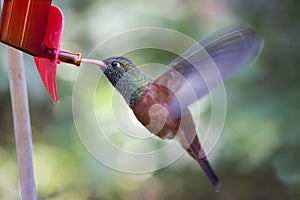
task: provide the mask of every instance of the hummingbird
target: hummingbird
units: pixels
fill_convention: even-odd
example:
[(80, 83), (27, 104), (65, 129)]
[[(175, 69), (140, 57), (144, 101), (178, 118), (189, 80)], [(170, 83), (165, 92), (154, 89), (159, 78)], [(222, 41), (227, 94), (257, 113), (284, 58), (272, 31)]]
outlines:
[(154, 79), (143, 73), (130, 59), (120, 56), (104, 59), (98, 66), (113, 86), (122, 96), (132, 110), (138, 120), (152, 133), (162, 139), (176, 139), (186, 151), (200, 166), (210, 181), (216, 191), (219, 191), (220, 185), (219, 179), (212, 168), (200, 143), (191, 113), (187, 107), (208, 93), (222, 83), (236, 70), (247, 63), (254, 62), (259, 55), (263, 47), (264, 41), (262, 37), (257, 33), (255, 29), (247, 25), (234, 25), (217, 32), (202, 40), (182, 54), (170, 64), (168, 70), (157, 78)]

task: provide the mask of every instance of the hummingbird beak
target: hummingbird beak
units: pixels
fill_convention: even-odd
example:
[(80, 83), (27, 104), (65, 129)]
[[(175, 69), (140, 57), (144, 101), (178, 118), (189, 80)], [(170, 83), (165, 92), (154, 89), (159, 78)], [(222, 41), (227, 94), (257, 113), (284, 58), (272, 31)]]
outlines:
[(97, 60), (97, 63), (96, 63), (103, 73), (106, 69), (107, 67), (107, 65), (101, 60)]
[(107, 66), (102, 60), (98, 60), (88, 59), (83, 58), (82, 57), (81, 62), (86, 62), (88, 63), (97, 65), (101, 70), (101, 71), (105, 71), (105, 70)]

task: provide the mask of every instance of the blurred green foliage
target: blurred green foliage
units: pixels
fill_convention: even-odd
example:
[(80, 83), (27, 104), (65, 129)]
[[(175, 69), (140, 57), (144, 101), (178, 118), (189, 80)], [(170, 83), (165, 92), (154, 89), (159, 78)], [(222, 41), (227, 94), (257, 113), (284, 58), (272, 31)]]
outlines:
[[(299, 41), (300, 29), (300, 2), (295, 0), (286, 1), (246, 0), (239, 1), (221, 0), (186, 0), (151, 1), (65, 0), (54, 0), (53, 4), (58, 5), (65, 13), (65, 30), (62, 45), (63, 49), (82, 53), (86, 55), (100, 42), (122, 31), (148, 26), (170, 28), (186, 34), (198, 40), (221, 27), (237, 22), (245, 22), (254, 26), (265, 37), (265, 47), (254, 67), (242, 69), (226, 82), (227, 102), (227, 116), (224, 130), (218, 143), (211, 156), (212, 163), (222, 182), (221, 193), (215, 193), (201, 169), (186, 155), (169, 167), (152, 173), (140, 175), (126, 174), (109, 169), (97, 161), (86, 151), (77, 134), (72, 115), (72, 93), (74, 80), (78, 69), (63, 64), (58, 67), (58, 90), (60, 101), (57, 105), (53, 104), (42, 83), (31, 57), (24, 55), (28, 88), (34, 147), (35, 168), (39, 199), (89, 199), (93, 200), (108, 199), (222, 199), (258, 199), (300, 199), (300, 162), (299, 158), (300, 144), (299, 120), (300, 116), (300, 87), (298, 63), (300, 63), (300, 45)], [(5, 47), (1, 43), (0, 50), (0, 167), (0, 199), (18, 199), (18, 182), (12, 118), (6, 61)], [(175, 56), (144, 50), (138, 58), (132, 55), (135, 61), (143, 63), (160, 60), (165, 64), (171, 61)], [(203, 113), (204, 119), (209, 118), (209, 114)], [(108, 91), (113, 91), (111, 87), (107, 86)]]

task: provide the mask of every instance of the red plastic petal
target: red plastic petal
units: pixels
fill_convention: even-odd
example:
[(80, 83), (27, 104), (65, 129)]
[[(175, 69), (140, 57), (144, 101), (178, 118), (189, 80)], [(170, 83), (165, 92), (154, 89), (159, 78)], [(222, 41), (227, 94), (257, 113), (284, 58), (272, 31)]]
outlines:
[(60, 45), (62, 38), (63, 31), (64, 17), (62, 12), (59, 8), (55, 6), (51, 6), (48, 21), (46, 32), (44, 39), (44, 43), (48, 48), (53, 49), (54, 49), (55, 53), (55, 57), (54, 60), (51, 60), (43, 58), (33, 57), (43, 82), (46, 88), (50, 94), (54, 102), (56, 103), (58, 102), (58, 98), (56, 86), (56, 69), (58, 61), (57, 56), (57, 52), (61, 51), (60, 50)]
[(56, 65), (57, 65), (56, 61), (43, 58), (34, 57), (34, 59), (42, 80), (47, 90), (50, 94), (54, 102), (56, 103), (58, 102), (58, 98), (56, 86)]

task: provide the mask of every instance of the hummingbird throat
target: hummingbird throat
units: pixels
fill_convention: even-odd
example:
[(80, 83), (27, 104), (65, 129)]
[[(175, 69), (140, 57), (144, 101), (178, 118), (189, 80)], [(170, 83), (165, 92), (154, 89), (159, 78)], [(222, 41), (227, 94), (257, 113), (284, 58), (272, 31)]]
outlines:
[(127, 104), (132, 106), (136, 104), (141, 99), (144, 92), (148, 84), (152, 82), (151, 78), (142, 73), (141, 71), (137, 70), (131, 70), (131, 71), (124, 73), (120, 79), (118, 81), (115, 86), (115, 87), (120, 93), (123, 97), (127, 103)]

